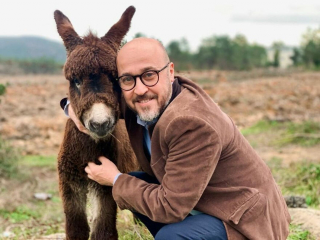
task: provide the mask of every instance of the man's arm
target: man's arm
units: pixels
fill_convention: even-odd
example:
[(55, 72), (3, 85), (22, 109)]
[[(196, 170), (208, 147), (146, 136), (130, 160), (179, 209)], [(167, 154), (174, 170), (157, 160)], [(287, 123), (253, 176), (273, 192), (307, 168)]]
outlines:
[(149, 217), (153, 221), (168, 223), (180, 221), (186, 217), (198, 202), (209, 182), (219, 159), (222, 147), (217, 133), (203, 120), (193, 116), (175, 118), (167, 127), (164, 134), (164, 141), (169, 151), (168, 155), (159, 160), (152, 165), (152, 169), (165, 172), (162, 180), (161, 185), (153, 184), (149, 184), (137, 178), (124, 174), (119, 176), (113, 188), (113, 194), (114, 198), (121, 209), (131, 209)]
[(60, 102), (60, 105), (61, 107), (64, 111), (65, 115), (69, 117), (73, 120), (79, 131), (83, 132), (84, 133), (89, 134), (89, 130), (83, 126), (83, 125), (79, 119), (77, 117), (71, 105), (69, 100), (67, 98), (63, 98)]

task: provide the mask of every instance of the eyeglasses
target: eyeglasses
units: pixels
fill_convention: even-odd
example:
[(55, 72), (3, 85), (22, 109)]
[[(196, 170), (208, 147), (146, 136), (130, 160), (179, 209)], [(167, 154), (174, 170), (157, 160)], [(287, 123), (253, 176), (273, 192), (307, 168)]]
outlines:
[(133, 89), (136, 85), (136, 78), (139, 77), (141, 81), (145, 86), (150, 87), (154, 86), (158, 83), (159, 79), (159, 73), (165, 69), (170, 63), (169, 61), (163, 68), (159, 70), (150, 70), (146, 71), (139, 75), (131, 76), (133, 75), (123, 75), (117, 78), (121, 89), (125, 91), (129, 91)]

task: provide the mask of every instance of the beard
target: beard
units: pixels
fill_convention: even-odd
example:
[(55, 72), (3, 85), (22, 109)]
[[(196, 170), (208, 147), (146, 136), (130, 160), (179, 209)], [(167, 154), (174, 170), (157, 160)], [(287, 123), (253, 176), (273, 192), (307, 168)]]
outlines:
[(156, 107), (152, 108), (150, 106), (140, 109), (140, 111), (136, 111), (136, 112), (141, 120), (146, 122), (150, 122), (154, 120), (160, 116), (160, 115), (168, 105), (171, 98), (172, 92), (172, 88), (171, 83), (172, 82), (168, 81), (166, 92), (166, 93), (159, 102), (159, 96), (157, 95), (152, 95), (146, 94), (142, 96), (138, 96), (134, 101), (138, 101), (146, 99), (152, 99), (150, 98), (156, 99), (158, 103)]
[(156, 119), (160, 114), (160, 110), (159, 106), (157, 109), (151, 109), (148, 107), (141, 109), (141, 112), (138, 112), (138, 115), (141, 120), (146, 122), (150, 122)]

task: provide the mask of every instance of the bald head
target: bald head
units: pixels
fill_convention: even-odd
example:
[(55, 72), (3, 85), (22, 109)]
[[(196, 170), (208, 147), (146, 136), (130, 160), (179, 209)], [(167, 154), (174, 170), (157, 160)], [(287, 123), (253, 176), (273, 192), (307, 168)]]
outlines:
[(140, 61), (144, 62), (149, 61), (154, 62), (158, 61), (160, 65), (166, 64), (170, 61), (167, 52), (162, 43), (155, 39), (142, 37), (140, 38), (136, 38), (125, 44), (119, 51), (117, 57), (117, 63), (118, 69), (122, 63), (125, 62), (127, 63), (130, 62), (132, 63), (136, 61)]

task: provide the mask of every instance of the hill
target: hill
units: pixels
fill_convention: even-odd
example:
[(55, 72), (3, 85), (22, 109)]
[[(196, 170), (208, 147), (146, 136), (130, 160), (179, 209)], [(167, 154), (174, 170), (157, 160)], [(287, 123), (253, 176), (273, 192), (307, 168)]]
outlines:
[(20, 37), (0, 37), (0, 58), (23, 59), (36, 59), (43, 58), (52, 59), (60, 63), (64, 63), (66, 59), (66, 52), (64, 46), (59, 42), (40, 37), (34, 36), (22, 36)]

